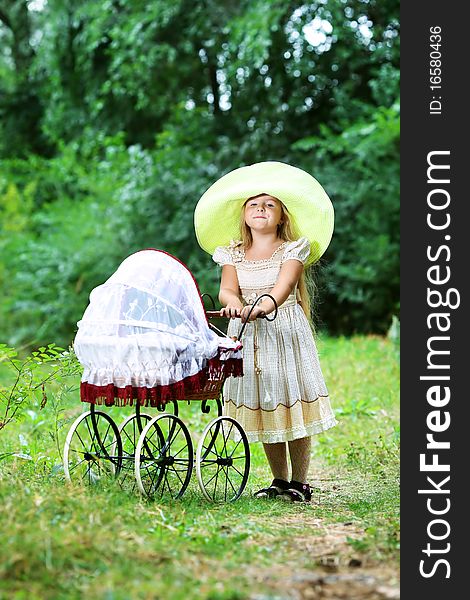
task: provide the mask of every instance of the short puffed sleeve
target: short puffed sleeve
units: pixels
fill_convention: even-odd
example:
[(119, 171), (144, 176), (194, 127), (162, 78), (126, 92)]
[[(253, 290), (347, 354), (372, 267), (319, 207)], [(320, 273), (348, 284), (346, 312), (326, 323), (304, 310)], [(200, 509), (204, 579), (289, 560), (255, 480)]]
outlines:
[(218, 246), (215, 250), (212, 259), (220, 266), (227, 265), (234, 265), (232, 255), (228, 247)]
[(306, 238), (302, 237), (286, 245), (282, 259), (282, 262), (292, 259), (298, 260), (304, 265), (310, 253), (310, 241)]

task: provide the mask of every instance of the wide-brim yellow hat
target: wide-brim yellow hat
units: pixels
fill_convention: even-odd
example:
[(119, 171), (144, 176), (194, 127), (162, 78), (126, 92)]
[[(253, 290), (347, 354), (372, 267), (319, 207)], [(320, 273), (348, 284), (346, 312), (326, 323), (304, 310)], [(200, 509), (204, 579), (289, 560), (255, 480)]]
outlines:
[(331, 201), (323, 188), (317, 180), (305, 171), (281, 162), (267, 161), (235, 169), (219, 179), (203, 194), (195, 208), (194, 219), (196, 236), (199, 244), (206, 252), (212, 254), (217, 246), (228, 246), (232, 240), (240, 239), (240, 216), (243, 205), (248, 198), (265, 193), (278, 199), (285, 205), (295, 228), (301, 237), (306, 237), (311, 243), (311, 252), (306, 264), (314, 263), (321, 257), (330, 243), (334, 226), (334, 210)]

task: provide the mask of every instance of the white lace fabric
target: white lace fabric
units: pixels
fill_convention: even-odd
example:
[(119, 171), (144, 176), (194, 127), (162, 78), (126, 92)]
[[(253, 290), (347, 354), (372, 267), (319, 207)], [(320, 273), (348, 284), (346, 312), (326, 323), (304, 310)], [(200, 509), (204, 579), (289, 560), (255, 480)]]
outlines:
[(220, 337), (209, 328), (197, 285), (189, 270), (175, 258), (161, 251), (145, 250), (133, 254), (123, 261), (115, 273), (104, 283), (91, 291), (89, 304), (78, 326), (78, 330), (74, 342), (74, 350), (83, 368), (82, 384), (104, 388), (111, 386), (118, 388), (153, 388), (169, 386), (195, 376), (205, 368), (212, 359), (225, 360), (240, 359), (240, 345), (227, 337)]

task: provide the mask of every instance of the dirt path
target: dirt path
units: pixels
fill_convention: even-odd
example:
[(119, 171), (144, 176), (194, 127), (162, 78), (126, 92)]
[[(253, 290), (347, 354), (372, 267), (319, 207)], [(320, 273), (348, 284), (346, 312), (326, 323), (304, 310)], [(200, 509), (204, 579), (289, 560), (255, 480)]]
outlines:
[[(244, 573), (254, 583), (253, 588), (257, 590), (250, 596), (250, 600), (396, 600), (400, 599), (399, 582), (399, 568), (396, 561), (380, 562), (368, 553), (359, 553), (350, 542), (352, 538), (359, 540), (364, 538), (365, 532), (355, 523), (351, 521), (332, 523), (315, 515), (315, 499), (312, 499), (312, 508), (301, 512), (296, 511), (276, 520), (278, 532), (273, 535), (270, 542), (281, 548), (279, 560), (273, 561), (274, 565), (267, 568), (253, 565)], [(317, 472), (316, 488), (324, 492), (333, 492), (342, 486), (360, 486), (360, 482), (354, 482), (347, 476), (343, 481), (326, 469), (321, 474)]]
[[(234, 535), (250, 531), (249, 537), (241, 542), (266, 551), (253, 554), (260, 557), (249, 562), (242, 559), (239, 551), (236, 559), (228, 565), (211, 557), (196, 555), (187, 565), (188, 569), (194, 571), (201, 582), (202, 597), (213, 598), (213, 579), (217, 580), (216, 591), (223, 598), (241, 598), (251, 600), (399, 600), (399, 567), (396, 555), (385, 547), (371, 546), (371, 542), (364, 544), (366, 536), (364, 520), (354, 514), (348, 504), (358, 498), (363, 499), (375, 494), (377, 482), (351, 472), (340, 474), (326, 467), (310, 479), (316, 491), (311, 503), (292, 505), (292, 511), (269, 511), (278, 500), (265, 500), (267, 511), (246, 516), (247, 522), (238, 523), (229, 521), (221, 527), (223, 534)], [(229, 591), (238, 589), (237, 579), (250, 583), (250, 592), (239, 595)], [(350, 520), (338, 520), (340, 515), (349, 515)]]
[(348, 538), (360, 538), (364, 533), (349, 523), (326, 524), (323, 520), (303, 515), (285, 516), (278, 525), (292, 529), (299, 529), (299, 534), (295, 537), (295, 546), (291, 537), (285, 544), (282, 558), (279, 563), (268, 568), (252, 567), (246, 571), (245, 575), (255, 583), (257, 589), (264, 588), (266, 592), (260, 593), (256, 591), (249, 600), (321, 600), (325, 599), (352, 600), (399, 600), (399, 575), (397, 567), (376, 564), (354, 551), (348, 542)]

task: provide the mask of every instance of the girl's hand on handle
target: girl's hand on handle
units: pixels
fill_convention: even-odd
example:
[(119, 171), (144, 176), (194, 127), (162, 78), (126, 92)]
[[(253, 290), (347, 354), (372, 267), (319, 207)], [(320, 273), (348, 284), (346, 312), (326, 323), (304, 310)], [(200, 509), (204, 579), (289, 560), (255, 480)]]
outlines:
[(234, 318), (239, 317), (241, 312), (242, 306), (241, 302), (239, 305), (235, 304), (229, 304), (220, 310), (220, 315), (223, 316), (228, 317), (233, 319)]
[(244, 306), (240, 313), (241, 318), (242, 322), (246, 322), (246, 320), (253, 321), (257, 318), (261, 316), (265, 316), (265, 311), (259, 306), (255, 306), (252, 311), (250, 315), (249, 314), (251, 309), (251, 305), (246, 305), (248, 306)]

